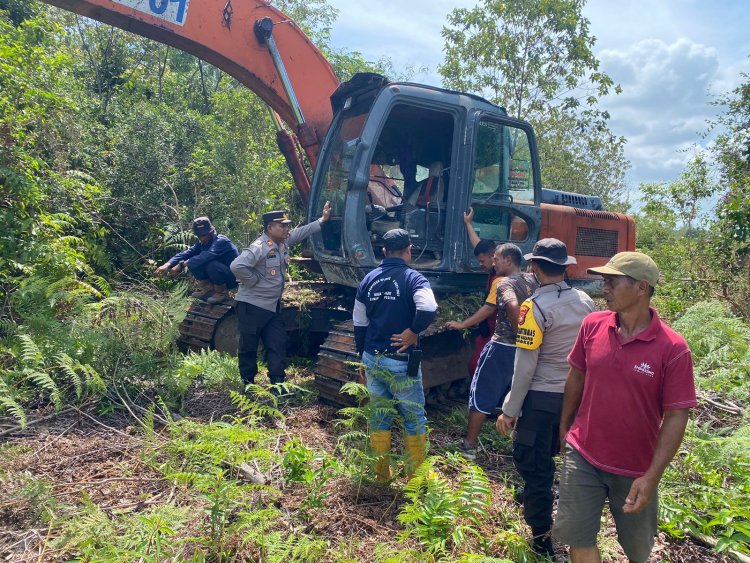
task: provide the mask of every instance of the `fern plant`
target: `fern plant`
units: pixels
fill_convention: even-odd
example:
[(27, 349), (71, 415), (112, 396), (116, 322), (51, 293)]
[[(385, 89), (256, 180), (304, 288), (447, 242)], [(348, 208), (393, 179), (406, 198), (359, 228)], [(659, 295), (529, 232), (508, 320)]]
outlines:
[(750, 495), (750, 427), (747, 423), (721, 437), (712, 428), (707, 431), (691, 423), (686, 434), (684, 448), (669, 467), (662, 481), (665, 492), (661, 497), (662, 529), (674, 537), (683, 537), (688, 532), (697, 536), (706, 535), (717, 539), (716, 549), (720, 552), (730, 548), (750, 555), (750, 513), (746, 500)]
[(106, 387), (101, 377), (93, 367), (75, 360), (64, 352), (54, 352), (54, 343), (43, 343), (45, 350), (29, 335), (22, 333), (15, 336), (15, 348), (8, 350), (15, 360), (11, 369), (0, 369), (0, 412), (5, 411), (9, 412), (23, 428), (26, 423), (26, 416), (23, 404), (36, 400), (49, 401), (59, 410), (66, 400), (80, 400), (92, 393), (100, 393)]
[(324, 500), (328, 497), (328, 493), (324, 491), (324, 486), (341, 472), (341, 466), (337, 459), (325, 454), (317, 454), (302, 444), (300, 440), (296, 437), (286, 443), (283, 448), (285, 453), (282, 464), (285, 469), (287, 482), (301, 483), (305, 486), (306, 496), (301, 507), (306, 517), (308, 508), (322, 508)]
[(750, 396), (750, 386), (747, 381), (750, 376), (750, 327), (741, 319), (731, 314), (726, 305), (716, 301), (699, 303), (689, 308), (682, 317), (673, 323), (673, 328), (679, 332), (686, 338), (693, 354), (697, 384), (706, 390), (718, 392), (744, 403)]
[(320, 561), (328, 560), (326, 556), (328, 547), (326, 541), (312, 534), (296, 531), (292, 533), (288, 533), (288, 523), (285, 527), (281, 522), (287, 520), (287, 516), (278, 509), (272, 506), (268, 506), (249, 511), (241, 511), (233, 528), (242, 534), (242, 543), (255, 557), (245, 559), (278, 563), (284, 563), (288, 561), (316, 563)]
[(84, 496), (84, 506), (72, 517), (61, 520), (61, 535), (51, 542), (53, 548), (77, 560), (110, 562), (141, 561), (157, 562), (168, 560), (185, 560), (194, 549), (194, 545), (181, 541), (171, 540), (189, 523), (193, 516), (189, 507), (179, 507), (169, 504), (152, 507), (138, 514), (128, 514), (116, 515), (105, 512)]
[(405, 529), (399, 536), (402, 541), (408, 538), (415, 538), (423, 549), (436, 556), (443, 556), (454, 548), (466, 543), (469, 536), (479, 536), (483, 534), (482, 526), (489, 516), (489, 511), (491, 504), (491, 491), (488, 479), (480, 467), (465, 463), (459, 455), (448, 456), (448, 462), (461, 466), (461, 477), (458, 485), (454, 487), (443, 477), (436, 473), (435, 468), (438, 458), (431, 457), (417, 469), (413, 477), (403, 489), (407, 501), (398, 517)]

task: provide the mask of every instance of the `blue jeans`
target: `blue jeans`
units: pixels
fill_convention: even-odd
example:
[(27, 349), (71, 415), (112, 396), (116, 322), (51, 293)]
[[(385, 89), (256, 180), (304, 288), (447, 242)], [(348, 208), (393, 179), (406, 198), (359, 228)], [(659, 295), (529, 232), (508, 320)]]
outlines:
[(409, 435), (420, 435), (426, 432), (425, 398), (423, 389), (421, 367), (417, 377), (413, 378), (406, 377), (407, 362), (393, 359), (364, 352), (362, 358), (365, 368), (367, 379), (367, 386), (374, 411), (370, 421), (371, 429), (377, 431), (389, 430), (392, 423), (392, 414), (388, 408), (379, 408), (378, 403), (382, 401), (396, 401), (396, 407), (403, 420), (405, 432)]

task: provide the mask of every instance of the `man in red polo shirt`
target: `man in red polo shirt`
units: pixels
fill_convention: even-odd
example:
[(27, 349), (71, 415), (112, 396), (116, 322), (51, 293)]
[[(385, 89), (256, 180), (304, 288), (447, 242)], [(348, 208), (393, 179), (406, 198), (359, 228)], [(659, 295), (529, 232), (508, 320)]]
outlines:
[(573, 563), (600, 562), (596, 540), (605, 499), (609, 499), (610, 510), (616, 522), (619, 541), (630, 562), (645, 562), (649, 557), (657, 528), (657, 487), (663, 473), (680, 446), (691, 409), (697, 405), (691, 354), (685, 339), (660, 320), (650, 301), (659, 278), (658, 268), (649, 256), (635, 252), (623, 252), (614, 256), (606, 266), (587, 270), (604, 276), (603, 294), (610, 311), (591, 313), (584, 321), (568, 360), (570, 367), (565, 387), (560, 430), (561, 441), (567, 442), (559, 493), (559, 507), (552, 535), (568, 546)]

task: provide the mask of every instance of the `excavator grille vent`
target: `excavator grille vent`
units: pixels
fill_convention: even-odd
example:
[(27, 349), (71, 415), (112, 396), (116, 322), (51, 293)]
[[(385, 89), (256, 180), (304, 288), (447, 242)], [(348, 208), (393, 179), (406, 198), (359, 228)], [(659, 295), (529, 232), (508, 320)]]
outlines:
[(586, 256), (602, 257), (609, 258), (618, 252), (618, 231), (584, 227), (578, 227), (576, 237), (576, 254)]
[(610, 212), (604, 211), (600, 211), (576, 208), (575, 211), (576, 215), (594, 219), (600, 219), (619, 220), (620, 218), (617, 214)]

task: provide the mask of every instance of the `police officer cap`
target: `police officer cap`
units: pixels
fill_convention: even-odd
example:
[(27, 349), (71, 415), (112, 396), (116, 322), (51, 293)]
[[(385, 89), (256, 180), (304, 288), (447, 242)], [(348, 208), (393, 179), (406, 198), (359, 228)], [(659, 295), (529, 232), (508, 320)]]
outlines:
[(554, 238), (545, 238), (538, 241), (534, 247), (532, 253), (524, 255), (525, 261), (542, 260), (547, 261), (559, 265), (566, 265), (577, 264), (577, 260), (573, 257), (568, 255), (567, 248), (564, 242)]
[(284, 210), (275, 210), (263, 214), (263, 219), (265, 227), (266, 226), (273, 222), (284, 224), (289, 224), (292, 222), (288, 216), (288, 211)]
[(193, 232), (197, 236), (201, 236), (209, 234), (213, 232), (214, 228), (209, 218), (207, 217), (198, 217), (193, 220), (192, 227)]
[(383, 237), (384, 248), (388, 251), (397, 251), (405, 249), (411, 245), (411, 241), (409, 233), (403, 229), (391, 229), (384, 234)]

